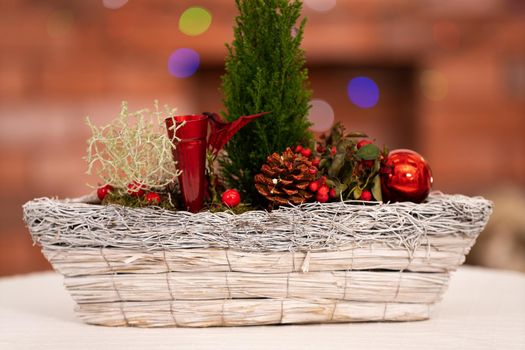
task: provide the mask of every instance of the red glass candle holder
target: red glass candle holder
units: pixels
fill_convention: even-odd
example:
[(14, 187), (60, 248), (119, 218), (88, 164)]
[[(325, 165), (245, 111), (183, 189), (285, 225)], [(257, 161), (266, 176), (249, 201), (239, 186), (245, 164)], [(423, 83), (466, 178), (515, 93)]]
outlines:
[[(176, 116), (168, 118), (165, 121), (168, 131), (168, 135), (174, 144), (173, 157), (178, 164), (178, 169), (182, 171), (178, 178), (186, 210), (196, 213), (202, 209), (205, 195), (205, 169), (207, 142), (206, 140), (208, 129), (208, 117), (204, 115), (187, 115), (185, 116)], [(174, 124), (177, 129), (176, 134), (177, 139), (174, 139)]]

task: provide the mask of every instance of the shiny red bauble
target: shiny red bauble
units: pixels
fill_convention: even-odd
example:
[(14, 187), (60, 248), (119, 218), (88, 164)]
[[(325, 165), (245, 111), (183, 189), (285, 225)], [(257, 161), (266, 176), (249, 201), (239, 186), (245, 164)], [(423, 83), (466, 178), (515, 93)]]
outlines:
[(223, 193), (221, 198), (223, 203), (227, 206), (231, 208), (235, 207), (240, 203), (241, 199), (240, 195), (238, 191), (234, 189), (228, 189)]
[(391, 151), (381, 165), (381, 185), (383, 201), (397, 202), (402, 201), (408, 201), (416, 203), (420, 203), (426, 199), (431, 189), (433, 181), (431, 170), (425, 159), (419, 154), (413, 151), (404, 149)]

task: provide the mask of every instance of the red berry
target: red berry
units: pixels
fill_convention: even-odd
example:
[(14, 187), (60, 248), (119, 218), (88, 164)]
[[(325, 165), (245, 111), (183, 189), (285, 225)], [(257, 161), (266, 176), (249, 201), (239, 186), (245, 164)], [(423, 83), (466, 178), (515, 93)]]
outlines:
[(329, 194), (331, 198), (337, 198), (337, 194), (335, 188), (331, 188), (333, 189), (330, 189)]
[(321, 145), (317, 145), (316, 150), (318, 151), (316, 152), (323, 153), (327, 150), (326, 149), (325, 147)]
[(328, 193), (321, 193), (319, 190), (316, 196), (316, 200), (321, 203), (323, 203), (327, 202), (329, 198)]
[(364, 139), (363, 139), (359, 141), (356, 146), (357, 148), (358, 149), (359, 149), (364, 146), (370, 144), (372, 144), (372, 142), (368, 140)]
[(365, 160), (361, 161), (361, 164), (366, 168), (372, 168), (374, 165), (374, 161), (372, 160)]
[(320, 161), (320, 159), (318, 158), (316, 158), (312, 160), (312, 165), (316, 167), (319, 167)]
[(298, 145), (297, 147), (296, 145), (295, 152), (296, 153), (300, 153), (303, 149), (304, 148), (300, 145)]
[(313, 154), (312, 153), (311, 149), (307, 148), (303, 148), (301, 152), (301, 153), (303, 156), (308, 158), (309, 157)]
[(227, 206), (231, 208), (235, 207), (240, 203), (241, 199), (240, 195), (238, 191), (234, 189), (228, 189), (223, 193), (221, 198), (223, 203)]
[(372, 199), (372, 195), (370, 191), (366, 190), (364, 191), (363, 191), (360, 197), (360, 200), (366, 201), (370, 201)]
[(323, 184), (320, 188), (319, 186), (318, 193), (323, 194), (329, 195), (328, 194), (329, 190), (328, 186), (324, 185)]
[(114, 189), (111, 185), (107, 184), (106, 185), (97, 189), (97, 194), (98, 198), (102, 201), (106, 196), (109, 192), (113, 191)]
[(148, 192), (145, 197), (145, 198), (149, 205), (150, 204), (158, 204), (161, 202), (161, 198), (159, 194), (155, 192)]
[(127, 189), (127, 193), (131, 196), (136, 197), (141, 197), (143, 196), (145, 192), (144, 189), (146, 189), (146, 186), (134, 181), (134, 182), (127, 185), (128, 191)]
[(316, 181), (309, 183), (309, 188), (311, 192), (316, 192), (319, 188), (319, 183)]
[(334, 146), (333, 146), (330, 151), (330, 153), (332, 156), (336, 154), (337, 152), (337, 148)]

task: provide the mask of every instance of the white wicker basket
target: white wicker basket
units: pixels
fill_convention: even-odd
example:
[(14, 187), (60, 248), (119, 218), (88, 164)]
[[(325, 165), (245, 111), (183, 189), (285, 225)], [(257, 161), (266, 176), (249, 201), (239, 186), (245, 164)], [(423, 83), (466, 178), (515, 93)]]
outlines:
[(165, 327), (173, 326), (194, 327), (305, 323), (423, 320), (429, 318), (431, 308), (442, 296), (448, 284), (449, 274), (461, 264), (488, 220), (493, 205), (486, 199), (434, 194), (423, 204), (404, 203), (365, 205), (361, 202), (352, 203), (312, 204), (266, 212), (254, 211), (243, 214), (174, 212), (155, 208), (134, 209), (116, 206), (104, 206), (39, 198), (24, 205), (24, 218), (33, 237), (55, 269), (65, 277), (65, 285), (78, 305), (77, 315), (87, 323), (110, 326)]

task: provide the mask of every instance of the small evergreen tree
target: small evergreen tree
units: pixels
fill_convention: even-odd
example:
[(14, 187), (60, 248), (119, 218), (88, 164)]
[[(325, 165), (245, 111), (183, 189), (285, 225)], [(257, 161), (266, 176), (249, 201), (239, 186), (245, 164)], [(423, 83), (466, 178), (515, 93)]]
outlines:
[(232, 121), (241, 116), (267, 111), (272, 113), (261, 118), (244, 128), (230, 140), (226, 148), (228, 158), (222, 161), (223, 175), (229, 184), (242, 192), (245, 201), (256, 203), (258, 194), (254, 186), (253, 178), (270, 154), (283, 151), (290, 146), (309, 142), (312, 136), (308, 131), (309, 123), (307, 117), (311, 93), (308, 87), (308, 73), (305, 67), (305, 56), (301, 46), (306, 19), (296, 26), (301, 14), (302, 4), (301, 0), (235, 0), (239, 13), (235, 22), (233, 43), (227, 46), (228, 52), (225, 65), (226, 72), (222, 79), (223, 102), (226, 110), (223, 114), (228, 121)]

